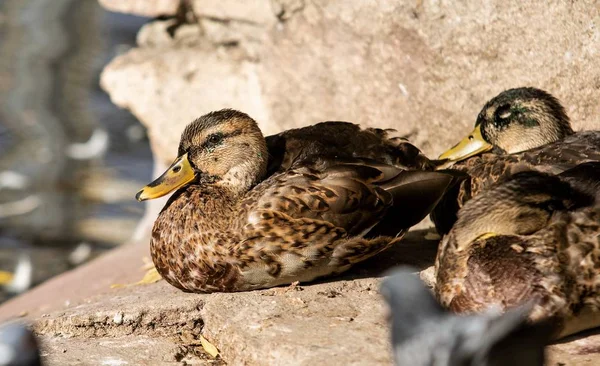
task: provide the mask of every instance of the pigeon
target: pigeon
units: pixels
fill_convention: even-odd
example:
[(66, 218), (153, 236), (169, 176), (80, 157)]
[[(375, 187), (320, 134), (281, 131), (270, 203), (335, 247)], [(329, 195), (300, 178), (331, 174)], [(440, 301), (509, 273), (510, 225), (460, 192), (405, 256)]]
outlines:
[(9, 322), (0, 326), (0, 366), (42, 366), (39, 349), (39, 345), (32, 331), (25, 324), (18, 322)]
[(426, 366), (490, 366), (494, 365), (533, 366), (544, 364), (544, 347), (550, 340), (553, 324), (549, 322), (534, 324), (527, 323), (527, 317), (532, 305), (526, 304), (510, 310), (503, 314), (494, 308), (482, 314), (456, 315), (443, 308), (437, 301), (431, 292), (418, 277), (417, 269), (404, 266), (394, 270), (383, 280), (380, 291), (389, 306), (393, 352), (396, 365)]

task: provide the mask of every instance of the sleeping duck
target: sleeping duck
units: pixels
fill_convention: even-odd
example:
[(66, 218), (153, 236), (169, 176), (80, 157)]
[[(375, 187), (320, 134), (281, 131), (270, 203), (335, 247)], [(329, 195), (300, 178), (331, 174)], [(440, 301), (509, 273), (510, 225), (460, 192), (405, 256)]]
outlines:
[(557, 321), (557, 338), (600, 325), (600, 207), (600, 162), (588, 162), (557, 175), (533, 171), (517, 173), (501, 183), (494, 185), (466, 203), (459, 212), (456, 223), (440, 244), (435, 266), (436, 285), (435, 289), (437, 297), (444, 306), (456, 312), (479, 312), (491, 306), (508, 309), (528, 301), (534, 301), (535, 306), (530, 314), (530, 321), (549, 319)]
[(534, 170), (556, 174), (586, 161), (600, 161), (600, 131), (588, 131), (574, 132), (563, 107), (556, 98), (544, 91), (533, 88), (519, 88), (506, 90), (485, 104), (477, 119), (474, 130), (458, 144), (441, 155), (440, 159), (444, 162), (443, 167), (451, 166), (460, 183), (453, 186), (432, 213), (432, 218), (439, 232), (443, 234), (448, 232), (456, 220), (456, 213), (467, 201), (494, 183), (502, 180), (519, 171)]
[[(322, 124), (286, 133), (271, 139), (271, 150), (254, 120), (244, 113), (233, 110), (222, 110), (204, 115), (187, 126), (182, 134), (177, 157), (164, 174), (142, 189), (136, 196), (138, 200), (153, 199), (175, 191), (155, 221), (150, 245), (153, 262), (160, 275), (173, 286), (191, 292), (244, 291), (306, 281), (341, 272), (399, 242), (409, 226), (426, 216), (448, 187), (451, 177), (444, 173), (405, 169), (406, 160), (424, 159), (414, 147), (409, 147), (397, 141), (386, 141), (385, 130), (362, 130), (350, 124)], [(395, 229), (392, 235), (368, 235), (394, 213)], [(368, 146), (377, 139), (373, 150)], [(349, 139), (342, 138), (348, 129)], [(382, 231), (389, 232), (391, 227), (387, 226)], [(359, 140), (370, 134), (369, 140)]]

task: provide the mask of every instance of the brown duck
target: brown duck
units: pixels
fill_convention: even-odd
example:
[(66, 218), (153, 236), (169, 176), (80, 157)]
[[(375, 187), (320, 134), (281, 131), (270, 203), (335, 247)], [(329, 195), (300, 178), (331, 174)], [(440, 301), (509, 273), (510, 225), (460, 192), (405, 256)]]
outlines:
[(535, 305), (530, 315), (531, 321), (552, 320), (557, 322), (556, 337), (561, 337), (586, 329), (600, 326), (600, 209), (600, 162), (583, 163), (556, 176), (534, 171), (517, 173), (503, 182), (492, 186), (465, 204), (458, 214), (458, 220), (450, 232), (441, 242), (436, 260), (436, 295), (443, 305), (456, 312), (479, 312), (492, 306), (504, 310), (530, 301)]
[[(363, 130), (349, 123), (331, 122), (286, 132), (269, 138), (269, 147), (255, 121), (244, 113), (232, 110), (222, 110), (207, 114), (188, 125), (182, 134), (177, 158), (163, 175), (140, 191), (137, 196), (138, 200), (152, 199), (176, 190), (156, 220), (152, 233), (151, 255), (158, 272), (172, 285), (187, 291), (201, 292), (250, 290), (312, 280), (316, 278), (345, 271), (354, 264), (370, 257), (398, 242), (408, 227), (426, 216), (446, 190), (451, 178), (444, 173), (405, 170), (407, 166), (427, 167), (429, 163), (413, 145), (387, 138), (387, 131), (374, 129)], [(379, 235), (393, 230), (393, 235)]]
[(462, 182), (453, 186), (432, 213), (432, 218), (439, 232), (443, 234), (448, 232), (456, 220), (456, 212), (469, 200), (494, 183), (501, 181), (515, 173), (526, 170), (533, 170), (556, 174), (588, 161), (600, 161), (600, 131), (588, 131), (574, 132), (563, 107), (557, 99), (543, 90), (532, 88), (508, 89), (487, 102), (479, 114), (473, 131), (455, 146), (440, 156), (444, 167), (450, 166)]

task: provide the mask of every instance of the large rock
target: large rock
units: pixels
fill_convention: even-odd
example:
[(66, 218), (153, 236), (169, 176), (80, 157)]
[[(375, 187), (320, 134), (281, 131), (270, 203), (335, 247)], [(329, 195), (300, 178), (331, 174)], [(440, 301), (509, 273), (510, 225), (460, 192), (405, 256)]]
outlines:
[[(242, 109), (261, 122), (264, 131), (275, 132), (274, 126), (262, 123), (269, 120), (262, 97), (255, 64), (244, 60), (237, 61), (226, 58), (219, 54), (197, 49), (172, 49), (146, 48), (134, 50), (114, 60), (110, 67), (110, 72), (104, 72), (102, 80), (103, 85), (112, 91), (111, 97), (114, 102), (129, 109), (143, 121), (152, 121), (147, 126), (152, 147), (155, 154), (165, 162), (170, 161), (175, 157), (181, 132), (187, 123), (201, 115), (214, 110), (228, 107)], [(132, 100), (132, 94), (136, 94), (136, 99)], [(145, 103), (137, 103), (143, 99)]]
[(472, 126), (484, 102), (504, 89), (516, 86), (533, 85), (549, 90), (564, 102), (577, 128), (599, 128), (600, 107), (597, 102), (600, 71), (592, 71), (600, 45), (597, 41), (598, 32), (593, 26), (598, 20), (598, 10), (579, 3), (535, 1), (526, 3), (497, 1), (481, 1), (456, 2), (426, 1), (420, 2), (358, 2), (351, 5), (341, 1), (329, 1), (323, 6), (306, 5), (303, 11), (293, 17), (278, 31), (273, 31), (261, 62), (263, 87), (273, 118), (285, 128), (320, 119), (349, 119), (371, 125), (392, 126), (407, 134), (429, 154), (437, 154), (454, 142)]
[(232, 107), (246, 111), (256, 118), (267, 134), (328, 119), (353, 121), (372, 126), (395, 127), (431, 155), (437, 155), (468, 131), (484, 102), (506, 88), (528, 85), (545, 88), (562, 100), (578, 129), (600, 128), (600, 106), (597, 102), (600, 85), (600, 71), (594, 62), (600, 50), (599, 8), (582, 2), (554, 1), (515, 2), (489, 1), (484, 4), (471, 0), (459, 4), (435, 1), (353, 2), (334, 0), (323, 2), (258, 0), (254, 2), (205, 0), (190, 1), (201, 31), (196, 33), (202, 46), (177, 44), (178, 30), (174, 36), (175, 42), (150, 51), (146, 45), (115, 60), (104, 72), (102, 83), (117, 104), (132, 110), (151, 131), (156, 155), (165, 161), (174, 158), (176, 142), (183, 127), (195, 117), (212, 109)]

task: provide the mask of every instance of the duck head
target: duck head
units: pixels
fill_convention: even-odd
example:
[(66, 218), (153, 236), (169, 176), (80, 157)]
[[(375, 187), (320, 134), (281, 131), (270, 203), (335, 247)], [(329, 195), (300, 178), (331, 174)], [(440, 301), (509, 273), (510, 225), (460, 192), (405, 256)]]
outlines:
[(204, 115), (188, 125), (182, 133), (178, 151), (178, 156), (171, 165), (161, 176), (138, 192), (135, 198), (140, 201), (161, 197), (183, 187), (193, 184), (199, 185), (212, 184), (227, 186), (232, 192), (237, 193), (245, 192), (260, 181), (266, 173), (268, 154), (264, 137), (255, 121), (246, 114), (235, 110), (225, 109)]
[(441, 155), (439, 159), (446, 159), (452, 161), (459, 161), (478, 154), (494, 149), (501, 153), (512, 154), (538, 147), (561, 139), (573, 133), (568, 116), (559, 101), (547, 92), (534, 88), (525, 87), (506, 90), (485, 104), (478, 116), (474, 130), (456, 145)]

